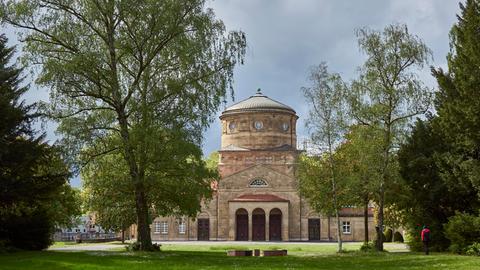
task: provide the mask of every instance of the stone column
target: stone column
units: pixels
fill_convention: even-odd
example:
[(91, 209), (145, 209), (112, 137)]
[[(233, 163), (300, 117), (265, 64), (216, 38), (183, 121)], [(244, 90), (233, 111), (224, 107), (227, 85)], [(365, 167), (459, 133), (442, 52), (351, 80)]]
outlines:
[(269, 219), (270, 213), (269, 211), (265, 213), (265, 240), (267, 241), (271, 240), (269, 238), (269, 229), (270, 231), (269, 224)]
[(289, 241), (289, 214), (288, 209), (289, 211), (289, 205), (287, 204), (286, 203), (285, 207), (280, 208), (282, 212), (282, 226), (282, 241)]
[(251, 241), (252, 241), (253, 232), (252, 225), (252, 211), (248, 211), (248, 240)]
[(235, 213), (236, 213), (233, 207), (230, 207), (229, 211), (229, 215), (228, 219), (229, 229), (228, 240), (232, 241), (235, 240), (236, 240), (235, 237), (236, 216)]

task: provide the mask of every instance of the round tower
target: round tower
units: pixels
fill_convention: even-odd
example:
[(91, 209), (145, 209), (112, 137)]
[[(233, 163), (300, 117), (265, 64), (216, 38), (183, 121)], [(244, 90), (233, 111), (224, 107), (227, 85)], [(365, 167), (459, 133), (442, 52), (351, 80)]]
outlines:
[(297, 157), (296, 142), (296, 122), (298, 117), (293, 109), (286, 105), (272, 99), (262, 94), (259, 89), (256, 94), (227, 108), (220, 117), (222, 125), (222, 130), (220, 156), (218, 167), (221, 176), (225, 177), (250, 167), (261, 164), (270, 168), (274, 169), (287, 175), (293, 175), (293, 166)]
[(298, 118), (295, 111), (290, 107), (266, 96), (258, 89), (256, 94), (227, 108), (220, 117), (222, 125), (221, 150), (232, 149), (263, 150), (279, 148), (292, 149), (296, 149), (296, 122)]

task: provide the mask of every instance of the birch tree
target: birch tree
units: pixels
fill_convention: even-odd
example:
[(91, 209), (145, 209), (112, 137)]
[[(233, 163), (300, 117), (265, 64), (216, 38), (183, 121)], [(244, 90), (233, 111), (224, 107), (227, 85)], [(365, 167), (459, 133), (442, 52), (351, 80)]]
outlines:
[(364, 28), (357, 31), (359, 47), (367, 56), (365, 63), (359, 68), (360, 74), (359, 78), (353, 81), (351, 89), (350, 102), (352, 115), (358, 123), (376, 128), (381, 132), (381, 156), (379, 170), (380, 179), (374, 194), (374, 199), (378, 206), (378, 232), (376, 242), (376, 250), (383, 251), (383, 241), (382, 234), (384, 223), (385, 194), (387, 186), (398, 173), (390, 170), (399, 144), (406, 132), (409, 121), (412, 117), (425, 113), (429, 107), (432, 91), (419, 80), (417, 72), (426, 65), (431, 57), (431, 51), (420, 38), (408, 32), (407, 25), (388, 25), (382, 32)]
[[(311, 136), (312, 143), (316, 146), (320, 148), (325, 155), (328, 168), (328, 177), (330, 181), (331, 193), (331, 205), (336, 219), (337, 227), (338, 252), (342, 252), (341, 223), (340, 225), (339, 211), (341, 207), (338, 196), (338, 167), (335, 161), (334, 155), (335, 149), (343, 138), (345, 117), (346, 113), (345, 93), (346, 87), (339, 74), (332, 74), (328, 73), (326, 62), (312, 68), (309, 77), (312, 86), (302, 88), (305, 98), (310, 106), (309, 117), (306, 124)], [(319, 190), (311, 190), (314, 193)]]

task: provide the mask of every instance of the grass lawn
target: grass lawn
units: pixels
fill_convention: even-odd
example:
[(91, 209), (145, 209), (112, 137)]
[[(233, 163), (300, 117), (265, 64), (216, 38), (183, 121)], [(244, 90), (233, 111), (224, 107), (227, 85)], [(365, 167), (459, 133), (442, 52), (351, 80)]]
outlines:
[[(356, 244), (347, 244), (346, 249), (353, 251), (343, 254), (336, 254), (334, 245), (320, 245), (294, 244), (284, 245), (280, 243), (276, 245), (247, 245), (242, 246), (212, 245), (192, 245), (184, 244), (176, 245), (166, 244), (162, 246), (162, 252), (152, 253), (134, 253), (115, 251), (89, 251), (63, 252), (57, 251), (23, 252), (7, 254), (0, 254), (0, 269), (114, 269), (126, 269), (130, 270), (141, 269), (276, 269), (403, 269), (480, 269), (480, 258), (437, 253), (427, 256), (417, 253), (406, 252), (366, 253), (354, 252), (360, 246)], [(225, 251), (233, 248), (288, 249), (289, 255), (285, 257), (227, 257)]]

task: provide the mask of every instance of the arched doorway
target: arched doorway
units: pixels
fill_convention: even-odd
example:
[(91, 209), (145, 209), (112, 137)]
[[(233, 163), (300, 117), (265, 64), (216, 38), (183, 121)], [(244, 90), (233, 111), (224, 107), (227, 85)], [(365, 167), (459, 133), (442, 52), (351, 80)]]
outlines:
[(263, 209), (257, 208), (252, 213), (252, 240), (255, 241), (265, 241), (265, 213)]
[(246, 209), (241, 208), (236, 211), (236, 241), (248, 241), (248, 213)]
[(270, 241), (281, 241), (282, 239), (282, 234), (281, 236), (282, 228), (282, 213), (280, 209), (276, 208), (275, 208), (270, 211), (269, 218), (269, 237)]

